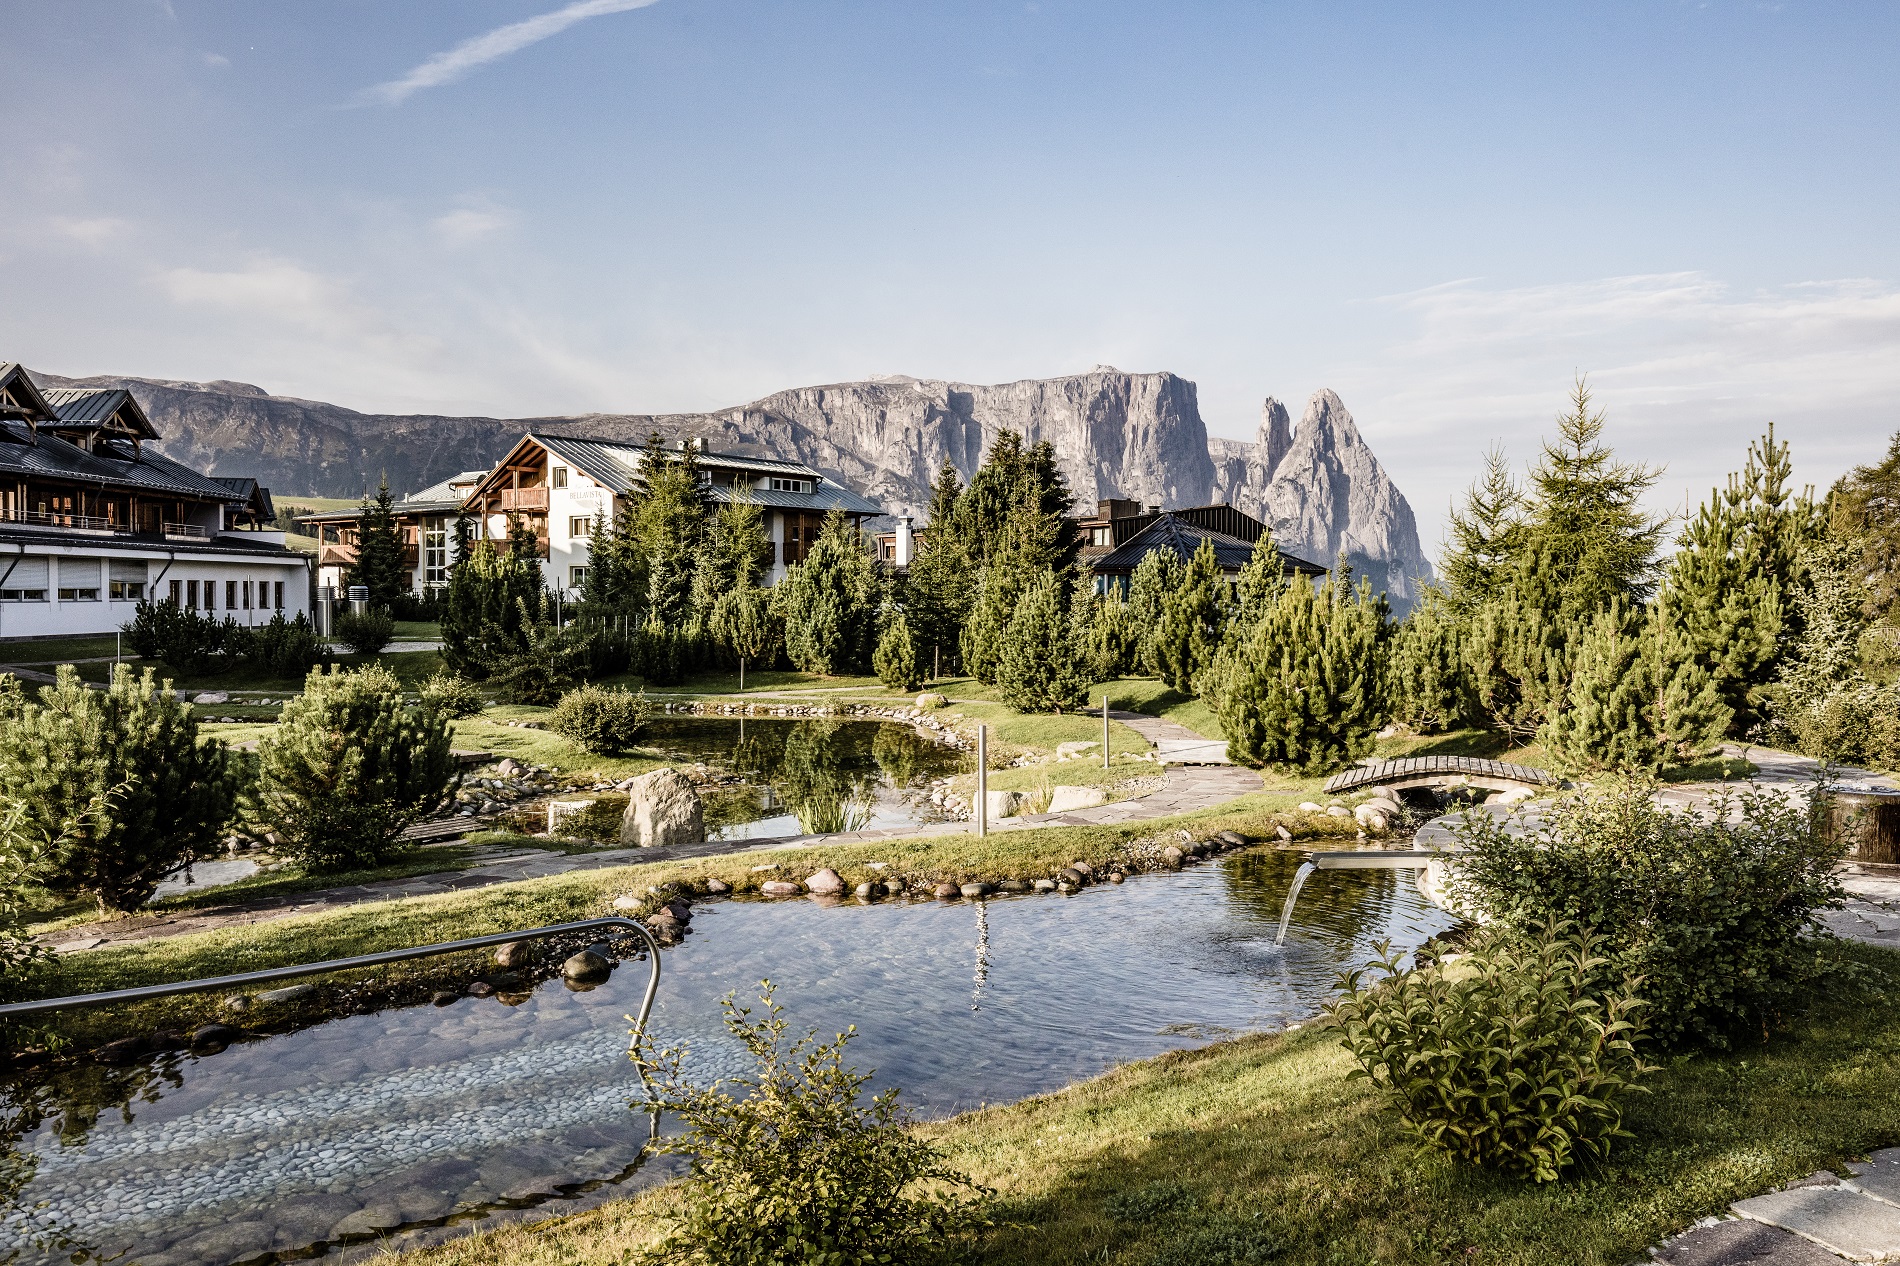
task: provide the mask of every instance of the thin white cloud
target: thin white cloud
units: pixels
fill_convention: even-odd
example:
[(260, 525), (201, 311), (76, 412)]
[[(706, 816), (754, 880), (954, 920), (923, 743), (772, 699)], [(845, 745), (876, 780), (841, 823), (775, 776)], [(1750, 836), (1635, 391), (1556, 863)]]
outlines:
[(205, 52), (201, 57), (206, 66), (213, 68), (225, 68), (231, 65), (229, 58), (216, 52)]
[(444, 246), (454, 249), (467, 247), (493, 236), (511, 226), (515, 220), (513, 213), (501, 208), (464, 207), (447, 213), (431, 221), (431, 227), (437, 238)]
[(359, 96), (361, 101), (397, 105), (418, 91), (451, 83), (476, 69), (557, 34), (582, 21), (596, 17), (648, 7), (658, 0), (576, 0), (562, 8), (491, 30), (432, 57), (396, 79), (368, 88)]
[(49, 223), (57, 235), (90, 247), (102, 247), (127, 237), (134, 227), (131, 221), (113, 216), (81, 217), (54, 216)]

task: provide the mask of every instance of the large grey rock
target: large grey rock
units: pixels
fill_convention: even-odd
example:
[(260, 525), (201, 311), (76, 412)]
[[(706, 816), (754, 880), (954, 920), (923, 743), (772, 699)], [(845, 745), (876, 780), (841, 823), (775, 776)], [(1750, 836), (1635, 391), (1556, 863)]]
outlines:
[(1848, 1167), (1852, 1176), (1848, 1181), (1850, 1185), (1874, 1197), (1900, 1206), (1900, 1148), (1891, 1148), (1873, 1153), (1868, 1162), (1852, 1164)]
[(825, 868), (810, 875), (804, 882), (806, 889), (813, 894), (834, 895), (842, 893), (846, 886), (844, 881), (833, 869)]
[(1047, 812), (1059, 813), (1106, 804), (1108, 800), (1107, 790), (1096, 786), (1064, 786), (1053, 788)]
[(1783, 1228), (1853, 1261), (1880, 1262), (1900, 1260), (1900, 1208), (1850, 1189), (1837, 1187), (1799, 1187), (1732, 1203), (1731, 1210), (1744, 1217)]
[(1787, 1231), (1749, 1220), (1735, 1220), (1696, 1228), (1657, 1247), (1653, 1258), (1666, 1266), (1839, 1266), (1841, 1258)]
[(619, 838), (621, 843), (634, 846), (670, 846), (703, 842), (706, 838), (702, 803), (690, 780), (675, 769), (667, 768), (653, 771), (633, 780)]
[(1018, 791), (994, 790), (987, 792), (986, 805), (988, 819), (992, 821), (1018, 815), (1025, 804), (1025, 796)]

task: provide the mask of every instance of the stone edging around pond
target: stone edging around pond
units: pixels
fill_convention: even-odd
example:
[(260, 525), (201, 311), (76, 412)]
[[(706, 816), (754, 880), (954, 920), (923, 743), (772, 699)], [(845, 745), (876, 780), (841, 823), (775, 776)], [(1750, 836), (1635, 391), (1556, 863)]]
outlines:
[(927, 710), (914, 706), (903, 707), (856, 704), (827, 705), (685, 702), (669, 702), (662, 705), (666, 714), (732, 718), (882, 720), (908, 724), (939, 743), (958, 750), (973, 750), (974, 742)]

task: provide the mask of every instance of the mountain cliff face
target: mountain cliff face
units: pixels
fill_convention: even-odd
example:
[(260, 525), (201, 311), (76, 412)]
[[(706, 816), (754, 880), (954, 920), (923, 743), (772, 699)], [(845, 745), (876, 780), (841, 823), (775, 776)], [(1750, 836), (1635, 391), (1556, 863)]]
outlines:
[(901, 376), (781, 391), (746, 405), (702, 414), (597, 414), (523, 419), (365, 414), (330, 404), (275, 396), (247, 383), (36, 376), (43, 385), (121, 386), (133, 390), (163, 437), (161, 451), (210, 474), (254, 476), (280, 493), (355, 497), (374, 486), (383, 472), (399, 493), (495, 462), (525, 431), (639, 441), (655, 430), (669, 439), (703, 436), (709, 448), (797, 458), (848, 484), (897, 513), (923, 513), (932, 481), (946, 460), (968, 477), (997, 433), (1005, 427), (1051, 443), (1081, 507), (1113, 495), (1174, 508), (1226, 500), (1271, 523), (1284, 549), (1329, 564), (1342, 553), (1405, 606), (1431, 571), (1419, 546), (1412, 514), (1332, 391), (1317, 393), (1296, 431), (1279, 401), (1268, 399), (1255, 444), (1208, 438), (1192, 382), (1170, 373), (1130, 373), (1101, 365), (1081, 375), (978, 386)]

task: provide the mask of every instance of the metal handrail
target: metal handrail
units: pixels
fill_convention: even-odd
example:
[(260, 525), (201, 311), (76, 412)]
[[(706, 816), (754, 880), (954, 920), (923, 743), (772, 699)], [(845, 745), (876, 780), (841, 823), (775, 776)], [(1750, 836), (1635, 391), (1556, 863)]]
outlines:
[(516, 941), (538, 939), (604, 927), (615, 927), (638, 932), (648, 945), (651, 974), (632, 1032), (642, 1034), (660, 984), (660, 945), (649, 929), (636, 920), (620, 915), (517, 931), (496, 933), (419, 947), (385, 951), (318, 963), (265, 969), (217, 977), (0, 1005), (0, 1020), (74, 1008), (85, 1008), (250, 985), (336, 971), (369, 967), (445, 953), (484, 948)]

